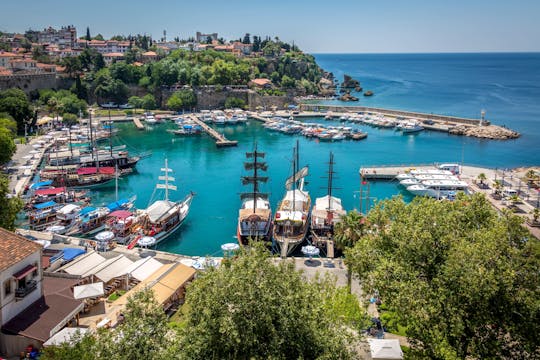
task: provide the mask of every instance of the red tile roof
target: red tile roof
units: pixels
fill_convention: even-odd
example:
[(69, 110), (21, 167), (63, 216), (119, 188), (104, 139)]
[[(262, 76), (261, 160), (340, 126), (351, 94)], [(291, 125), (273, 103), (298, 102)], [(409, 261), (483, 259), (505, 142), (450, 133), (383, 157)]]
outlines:
[(264, 86), (272, 83), (271, 80), (264, 78), (258, 78), (260, 79), (255, 79), (251, 80), (252, 83), (259, 86)]
[(0, 57), (16, 57), (20, 55), (10, 52), (0, 51)]
[(41, 245), (25, 238), (25, 237), (19, 235), (7, 230), (0, 228), (0, 271), (8, 268), (18, 263), (36, 252), (41, 250)]
[(148, 57), (153, 56), (157, 56), (157, 53), (152, 51), (148, 51), (148, 52), (143, 53), (142, 56), (146, 56)]
[(102, 55), (105, 57), (124, 57), (124, 54), (117, 52), (113, 52), (111, 53), (106, 53)]

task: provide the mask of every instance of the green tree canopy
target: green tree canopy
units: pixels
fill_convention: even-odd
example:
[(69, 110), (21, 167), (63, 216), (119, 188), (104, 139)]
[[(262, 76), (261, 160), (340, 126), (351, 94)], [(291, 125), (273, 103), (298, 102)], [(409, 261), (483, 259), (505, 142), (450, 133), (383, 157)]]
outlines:
[(226, 100), (224, 105), (226, 109), (239, 108), (244, 109), (246, 106), (246, 102), (242, 99), (234, 97), (228, 97)]
[(18, 89), (7, 89), (9, 90), (0, 91), (0, 113), (4, 112), (9, 114), (17, 123), (18, 133), (24, 133), (24, 125), (25, 121), (29, 121), (32, 117), (32, 112), (30, 107), (30, 103), (26, 95), (22, 90)]
[(10, 131), (12, 137), (15, 137), (17, 133), (17, 124), (15, 120), (8, 114), (5, 113), (1, 114), (0, 112), (0, 128), (6, 129)]
[(497, 213), (481, 193), (469, 197), (462, 194), (453, 202), (417, 197), (408, 205), (400, 198), (380, 202), (369, 214), (368, 218), (371, 228), (346, 255), (353, 270), (360, 279), (366, 291), (379, 291), (384, 304), (399, 316), (399, 322), (404, 325), (415, 357), (436, 359), (479, 358), (529, 358), (538, 355), (538, 337), (540, 330), (540, 290), (538, 282), (540, 252), (538, 244), (521, 224), (522, 220), (509, 212)]
[(134, 108), (136, 109), (138, 108), (142, 108), (143, 104), (143, 100), (140, 97), (136, 96), (131, 96), (128, 100), (128, 104)]
[(157, 105), (154, 96), (151, 94), (146, 94), (142, 99), (142, 107), (146, 110), (152, 110), (157, 108)]
[[(200, 277), (188, 288), (186, 302), (187, 312), (179, 343), (179, 353), (182, 358), (191, 359), (329, 359), (345, 359), (353, 357), (352, 347), (356, 344), (351, 328), (359, 325), (362, 319), (361, 311), (355, 298), (337, 290), (330, 279), (322, 279), (312, 282), (308, 281), (289, 263), (282, 262), (275, 264), (262, 248), (256, 247), (232, 260), (226, 260), (219, 269), (212, 270)], [(342, 306), (338, 306), (344, 298), (355, 310), (346, 312), (351, 316), (343, 316)]]
[(14, 144), (12, 132), (6, 128), (0, 127), (0, 164), (4, 164), (10, 161), (12, 157), (16, 150), (16, 145)]
[[(0, 176), (0, 199), (2, 199), (2, 206), (0, 206), (0, 227), (10, 230), (15, 230), (15, 222), (17, 214), (21, 211), (23, 207), (23, 203), (21, 199), (17, 197), (11, 197), (9, 190), (9, 179), (1, 173)], [(3, 137), (1, 128), (0, 130), (0, 139)]]

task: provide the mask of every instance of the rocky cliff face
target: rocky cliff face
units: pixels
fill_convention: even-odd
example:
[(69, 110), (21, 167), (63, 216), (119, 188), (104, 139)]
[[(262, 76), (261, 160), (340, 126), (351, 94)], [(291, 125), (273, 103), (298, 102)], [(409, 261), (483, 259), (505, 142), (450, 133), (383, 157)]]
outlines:
[(517, 138), (521, 135), (519, 133), (506, 128), (494, 125), (484, 126), (476, 126), (458, 125), (449, 130), (449, 133), (458, 135), (462, 135), (480, 138), (504, 140)]

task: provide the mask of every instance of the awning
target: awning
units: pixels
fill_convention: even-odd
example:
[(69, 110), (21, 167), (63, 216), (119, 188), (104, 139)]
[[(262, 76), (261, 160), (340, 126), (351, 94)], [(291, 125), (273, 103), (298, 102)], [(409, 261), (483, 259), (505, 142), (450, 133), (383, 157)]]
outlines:
[(123, 206), (130, 200), (124, 199), (120, 199), (120, 200), (113, 202), (107, 205), (107, 207), (109, 210), (114, 212), (116, 210), (123, 208)]
[(66, 327), (54, 335), (45, 342), (44, 341), (43, 346), (58, 346), (63, 344), (68, 343), (72, 344), (76, 339), (81, 339), (77, 335), (81, 337), (85, 335), (89, 330), (89, 328), (75, 327), (76, 328)]
[(99, 168), (99, 173), (102, 174), (110, 175), (115, 174), (115, 168), (113, 167), (103, 167)]
[(63, 260), (67, 261), (71, 261), (72, 260), (78, 256), (84, 254), (86, 251), (84, 249), (76, 248), (64, 248), (63, 253)]
[(18, 280), (20, 280), (27, 276), (29, 274), (38, 269), (37, 268), (37, 267), (33, 265), (27, 265), (27, 266), (13, 275), (13, 277), (17, 279)]
[(63, 187), (58, 187), (60, 188), (41, 189), (35, 191), (35, 195), (55, 195), (61, 193), (65, 191), (65, 188)]
[(77, 169), (77, 174), (80, 175), (87, 175), (94, 174), (97, 172), (97, 168), (95, 167), (84, 167), (86, 168), (81, 168)]
[(33, 184), (28, 188), (31, 189), (38, 189), (38, 188), (51, 185), (53, 181), (51, 180), (47, 180), (49, 181), (38, 182)]
[(40, 210), (45, 208), (52, 207), (57, 203), (53, 201), (47, 201), (49, 202), (39, 203), (34, 205), (34, 208)]
[(130, 211), (124, 210), (116, 210), (109, 214), (110, 217), (114, 217), (120, 219), (124, 219), (128, 217), (132, 216), (132, 214)]
[(79, 216), (82, 216), (87, 214), (97, 209), (94, 207), (86, 207), (84, 208), (80, 211)]
[(73, 295), (75, 299), (83, 299), (92, 297), (103, 296), (104, 294), (104, 282), (99, 282), (83, 285), (73, 287)]

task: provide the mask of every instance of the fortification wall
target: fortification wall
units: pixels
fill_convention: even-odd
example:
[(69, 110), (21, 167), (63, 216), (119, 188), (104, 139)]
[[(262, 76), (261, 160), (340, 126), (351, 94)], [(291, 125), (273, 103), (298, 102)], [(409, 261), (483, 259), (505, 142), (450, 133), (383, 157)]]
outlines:
[(56, 74), (52, 73), (46, 73), (42, 74), (21, 74), (6, 76), (0, 76), (0, 90), (5, 90), (11, 88), (18, 88), (22, 90), (27, 94), (34, 90), (45, 89), (56, 89), (57, 87)]

